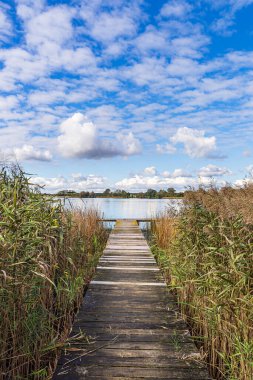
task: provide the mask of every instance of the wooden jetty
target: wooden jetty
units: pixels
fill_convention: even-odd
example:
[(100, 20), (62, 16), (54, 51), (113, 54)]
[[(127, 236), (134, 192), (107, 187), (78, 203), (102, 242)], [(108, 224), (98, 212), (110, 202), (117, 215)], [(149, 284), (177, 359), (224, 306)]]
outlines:
[(156, 379), (160, 380), (169, 379), (205, 380), (210, 379), (206, 367), (199, 362), (199, 355), (183, 320), (179, 317), (175, 298), (169, 291), (159, 270), (147, 243), (136, 221), (130, 220), (119, 220), (112, 231), (103, 254), (99, 262), (96, 273), (88, 288), (82, 305), (76, 317), (72, 332), (72, 336), (83, 330), (89, 337), (89, 341), (73, 343), (72, 349), (63, 353), (59, 360), (58, 365), (53, 379), (64, 380), (95, 379), (100, 380)]

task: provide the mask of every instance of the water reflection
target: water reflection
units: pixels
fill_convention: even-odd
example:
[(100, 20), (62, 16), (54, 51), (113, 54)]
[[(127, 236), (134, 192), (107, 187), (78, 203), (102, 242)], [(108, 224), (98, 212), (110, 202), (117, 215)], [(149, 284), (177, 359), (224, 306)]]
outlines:
[(167, 210), (172, 207), (179, 209), (182, 202), (181, 200), (162, 199), (137, 199), (133, 198), (127, 199), (105, 198), (89, 198), (85, 199), (75, 198), (67, 198), (64, 200), (66, 208), (74, 207), (87, 208), (94, 208), (100, 211), (102, 215), (103, 219), (145, 219), (155, 217), (159, 213)]

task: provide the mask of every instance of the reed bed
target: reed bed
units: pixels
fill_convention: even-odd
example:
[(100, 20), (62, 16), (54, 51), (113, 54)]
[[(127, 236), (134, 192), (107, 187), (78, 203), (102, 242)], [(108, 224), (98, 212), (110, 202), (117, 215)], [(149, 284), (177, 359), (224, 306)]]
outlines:
[(189, 324), (193, 336), (195, 336), (198, 344), (209, 366), (211, 375), (216, 379), (243, 380), (253, 379), (253, 224), (253, 187), (249, 186), (242, 189), (233, 189), (228, 187), (218, 190), (213, 188), (187, 192), (184, 201), (184, 208), (176, 219), (168, 215), (161, 215), (153, 226), (153, 230), (155, 238), (154, 251), (159, 262), (164, 270), (171, 287), (177, 294), (180, 307), (183, 315)]
[(93, 210), (82, 211), (78, 210), (65, 211), (59, 202), (54, 202), (52, 198), (42, 195), (38, 189), (33, 185), (22, 171), (16, 166), (9, 168), (3, 167), (0, 172), (0, 335), (0, 380), (19, 379), (50, 379), (53, 372), (59, 350), (63, 346), (70, 330), (74, 315), (78, 308), (82, 299), (84, 290), (92, 275), (99, 256), (102, 252), (108, 235), (98, 220), (100, 216), (98, 212)]

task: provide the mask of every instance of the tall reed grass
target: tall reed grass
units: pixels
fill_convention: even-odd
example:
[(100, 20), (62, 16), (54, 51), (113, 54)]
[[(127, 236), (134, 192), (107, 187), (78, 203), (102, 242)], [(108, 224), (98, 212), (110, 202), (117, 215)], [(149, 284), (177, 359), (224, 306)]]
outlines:
[(98, 221), (99, 215), (97, 211), (87, 210), (83, 211), (77, 210), (65, 211), (59, 202), (55, 202), (49, 197), (43, 196), (36, 187), (31, 185), (30, 181), (18, 166), (9, 168), (3, 167), (0, 172), (0, 335), (0, 379), (49, 379), (53, 371), (57, 356), (57, 348), (63, 344), (69, 332), (73, 317), (81, 302), (85, 285), (89, 282), (99, 256), (102, 251), (107, 238), (107, 233)]
[(176, 291), (182, 312), (191, 327), (193, 336), (197, 337), (207, 360), (212, 376), (217, 379), (242, 380), (253, 380), (253, 235), (253, 189), (252, 186), (238, 190), (227, 188), (220, 190), (212, 188), (208, 190), (188, 191), (184, 200), (184, 207), (177, 219), (172, 219), (167, 215), (160, 216), (154, 226), (155, 245), (154, 250), (158, 260), (164, 269), (171, 287)]

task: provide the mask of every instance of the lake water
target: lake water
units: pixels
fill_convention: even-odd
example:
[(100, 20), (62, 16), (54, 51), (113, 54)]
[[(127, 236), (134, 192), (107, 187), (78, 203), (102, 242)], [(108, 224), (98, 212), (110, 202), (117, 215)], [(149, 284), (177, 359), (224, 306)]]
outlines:
[(98, 209), (101, 213), (104, 219), (143, 219), (155, 217), (159, 213), (165, 211), (171, 207), (179, 208), (183, 201), (179, 199), (141, 199), (133, 198), (127, 199), (105, 198), (67, 198), (64, 200), (66, 208), (73, 206), (73, 207), (90, 208), (94, 208)]

